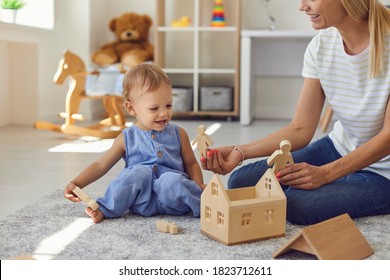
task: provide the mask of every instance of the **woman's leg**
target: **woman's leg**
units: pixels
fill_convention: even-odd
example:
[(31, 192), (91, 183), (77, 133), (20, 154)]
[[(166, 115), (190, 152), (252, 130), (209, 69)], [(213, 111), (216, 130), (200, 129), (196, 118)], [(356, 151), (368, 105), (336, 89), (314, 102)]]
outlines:
[[(333, 182), (313, 190), (303, 190), (290, 187), (285, 189), (285, 194), (287, 198), (287, 220), (292, 223), (307, 225), (317, 223), (342, 214), (347, 213), (353, 218), (374, 215), (390, 213), (390, 180), (384, 177), (369, 171), (360, 171), (348, 175)], [(341, 157), (335, 148), (329, 137), (324, 137), (305, 148), (293, 153), (294, 161), (297, 157), (297, 162), (307, 162), (314, 165), (319, 166), (335, 161)]]
[(195, 182), (184, 177), (182, 174), (173, 172), (166, 172), (161, 175), (154, 183), (153, 191), (156, 193), (158, 201), (159, 212), (160, 214), (177, 215), (182, 215), (191, 212), (194, 217), (200, 217), (200, 198), (202, 191), (200, 187)]
[(306, 225), (317, 223), (345, 213), (347, 213), (353, 218), (375, 215), (390, 214), (390, 180), (384, 177), (374, 173), (366, 171), (361, 171), (349, 175), (314, 190), (303, 190), (290, 187), (285, 191), (287, 199), (287, 220), (292, 223)]
[(228, 180), (228, 187), (229, 189), (245, 187), (251, 186), (255, 186), (260, 179), (268, 168), (267, 161), (265, 160), (261, 160), (259, 161), (247, 164), (236, 170), (232, 172)]
[[(287, 220), (292, 223), (307, 225), (319, 222), (342, 214), (347, 213), (353, 218), (365, 216), (390, 213), (390, 180), (371, 172), (362, 171), (354, 173), (314, 190), (304, 190), (283, 186), (287, 200)], [(313, 165), (320, 166), (336, 160), (341, 157), (335, 148), (329, 137), (325, 137), (312, 143), (303, 149), (293, 152), (292, 155), (295, 162), (306, 162)], [(266, 161), (267, 160), (263, 160), (238, 169), (231, 177), (229, 181), (229, 189), (233, 186), (248, 186), (255, 185), (268, 167)]]

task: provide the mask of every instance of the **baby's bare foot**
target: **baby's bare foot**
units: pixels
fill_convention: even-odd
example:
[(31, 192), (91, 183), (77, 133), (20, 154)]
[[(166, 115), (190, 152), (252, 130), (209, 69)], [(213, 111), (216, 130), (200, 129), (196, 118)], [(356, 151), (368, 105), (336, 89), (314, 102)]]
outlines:
[(93, 210), (89, 207), (85, 209), (85, 211), (92, 219), (94, 223), (98, 223), (104, 219), (104, 216), (102, 212), (98, 209), (95, 211)]

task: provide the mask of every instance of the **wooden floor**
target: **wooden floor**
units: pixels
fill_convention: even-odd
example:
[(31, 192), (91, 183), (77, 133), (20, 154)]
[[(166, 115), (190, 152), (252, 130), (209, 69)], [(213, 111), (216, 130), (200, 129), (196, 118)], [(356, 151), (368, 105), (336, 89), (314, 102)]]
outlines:
[[(37, 201), (47, 194), (57, 190), (61, 192), (68, 182), (90, 163), (102, 154), (102, 152), (110, 147), (113, 140), (102, 140), (87, 138), (79, 138), (48, 131), (35, 130), (31, 127), (21, 126), (0, 127), (0, 218), (8, 215), (28, 204)], [(215, 121), (178, 121), (173, 121), (186, 129), (192, 140), (197, 134), (196, 128), (202, 124), (215, 131), (211, 136), (216, 146), (244, 143), (259, 138), (288, 123), (285, 121), (255, 121), (249, 126), (241, 126), (239, 122)], [(114, 179), (123, 166), (122, 160), (106, 176), (87, 187), (99, 190), (105, 190), (109, 182)], [(205, 183), (209, 180), (212, 174), (204, 170)], [(317, 132), (316, 137), (322, 136), (322, 132)]]

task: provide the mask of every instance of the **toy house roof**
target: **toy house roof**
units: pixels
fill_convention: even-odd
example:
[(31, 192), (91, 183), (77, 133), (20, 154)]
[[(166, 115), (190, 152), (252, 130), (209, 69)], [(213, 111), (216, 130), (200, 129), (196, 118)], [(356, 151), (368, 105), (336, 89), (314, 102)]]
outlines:
[[(202, 196), (207, 195), (211, 197), (215, 197), (220, 199), (221, 197), (223, 198), (222, 201), (224, 201), (228, 204), (230, 204), (230, 199), (227, 193), (223, 183), (221, 180), (219, 175), (218, 174), (214, 174), (208, 184), (205, 190), (203, 191)], [(218, 195), (216, 196), (212, 196), (213, 188), (217, 188), (218, 190)], [(213, 185), (214, 183), (214, 187)]]

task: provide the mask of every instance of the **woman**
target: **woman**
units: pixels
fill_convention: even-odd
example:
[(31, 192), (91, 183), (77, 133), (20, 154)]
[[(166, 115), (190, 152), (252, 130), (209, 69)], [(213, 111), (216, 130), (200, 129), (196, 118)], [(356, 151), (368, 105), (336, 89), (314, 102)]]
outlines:
[[(389, 104), (390, 82), (389, 50), (390, 46), (390, 11), (377, 0), (301, 0), (299, 9), (307, 14), (314, 29), (321, 30), (309, 44), (305, 54), (303, 71), (304, 83), (294, 116), (290, 124), (263, 138), (247, 144), (231, 147), (221, 147), (201, 160), (202, 168), (221, 174), (226, 174), (230, 172), (245, 159), (268, 156), (279, 147), (279, 143), (286, 139), (290, 141), (294, 150), (292, 154), (295, 164), (288, 165), (277, 174), (284, 189), (287, 199), (287, 220), (292, 223), (307, 225), (316, 223), (347, 212), (352, 218), (390, 213), (390, 108)], [(228, 184), (229, 188), (249, 186), (255, 185), (267, 168), (267, 163), (263, 160), (242, 167), (231, 174)], [(325, 99), (327, 99), (337, 119), (333, 131), (325, 137), (312, 143), (311, 142), (318, 125)]]

